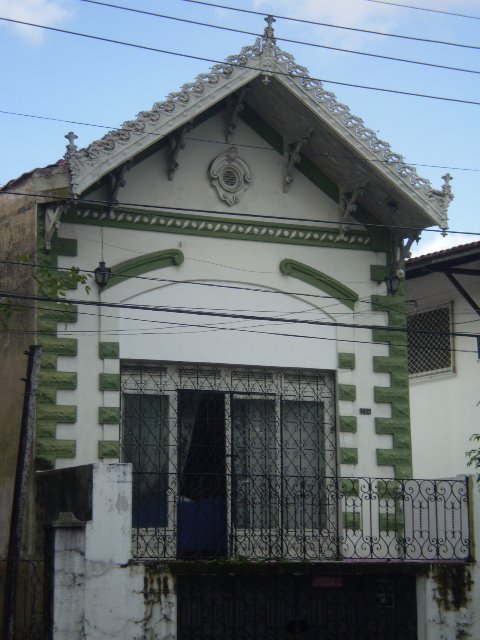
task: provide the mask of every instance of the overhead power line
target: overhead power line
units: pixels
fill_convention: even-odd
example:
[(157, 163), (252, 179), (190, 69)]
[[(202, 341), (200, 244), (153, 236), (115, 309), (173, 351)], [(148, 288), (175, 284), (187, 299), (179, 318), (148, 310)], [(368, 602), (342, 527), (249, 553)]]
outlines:
[[(60, 118), (5, 110), (0, 110), (0, 114), (57, 122), (105, 129), (110, 131), (121, 130), (121, 127), (114, 126)], [(435, 165), (426, 163), (410, 162), (409, 160), (408, 164), (413, 166), (444, 169), (455, 171), (480, 172), (480, 168), (451, 166), (447, 165)], [(308, 153), (308, 157), (324, 157), (340, 159), (352, 159), (354, 154), (346, 155), (316, 152), (318, 153)], [(185, 136), (185, 140), (230, 146), (230, 143), (223, 141), (189, 136)], [(270, 146), (266, 146), (250, 144), (244, 144), (236, 142), (235, 147), (249, 148), (275, 152), (277, 151)], [(388, 164), (389, 161), (376, 158), (372, 158), (368, 161)], [(144, 132), (148, 135), (158, 136), (157, 132)]]
[[(75, 201), (75, 205), (79, 203), (115, 207), (119, 210), (133, 211), (137, 207), (144, 209), (179, 212), (212, 214), (214, 216), (228, 216), (240, 218), (297, 222), (303, 222), (317, 224), (339, 224), (336, 221), (288, 216), (280, 216), (267, 214), (238, 212), (191, 208), (169, 205), (138, 203), (131, 203), (83, 198), (79, 201)], [(409, 226), (378, 223), (348, 221), (346, 226), (361, 227), (382, 228), (392, 230), (399, 230), (413, 232), (428, 232), (445, 234), (444, 230), (440, 229), (424, 228)], [(13, 191), (6, 189), (0, 189), (0, 196), (5, 195), (40, 198), (47, 202), (56, 200), (64, 202), (70, 200), (64, 196), (58, 196), (26, 192)], [(449, 230), (447, 234), (455, 234), (480, 236), (480, 232)], [(147, 213), (146, 210), (140, 213)]]
[[(480, 74), (480, 70), (468, 69), (460, 67), (455, 67), (422, 61), (400, 58), (367, 52), (347, 49), (315, 43), (281, 37), (275, 35), (276, 40), (285, 42), (340, 52), (386, 60), (436, 68), (446, 70), (476, 74)], [(235, 28), (203, 22), (193, 20), (159, 13), (100, 1), (101, 0), (79, 0), (82, 2), (94, 5), (121, 10), (138, 14), (150, 16), (210, 28), (258, 37), (263, 34)]]
[[(226, 67), (246, 68), (243, 65), (223, 60), (219, 60), (196, 55), (161, 49), (154, 47), (88, 34), (30, 22), (17, 20), (9, 18), (0, 17), (0, 21), (32, 27), (94, 40), (153, 52), (222, 65)], [(391, 94), (409, 96), (448, 102), (480, 106), (480, 102), (478, 101), (406, 91), (344, 82), (307, 76), (295, 75), (295, 79), (303, 79), (337, 85)], [(292, 78), (291, 74), (287, 72), (273, 71), (272, 75)], [(249, 65), (249, 69), (265, 73), (265, 69)], [(480, 50), (480, 47), (473, 47)]]
[[(299, 18), (277, 14), (270, 14), (277, 19), (281, 19), (289, 21), (312, 25), (338, 29), (382, 36), (442, 45), (473, 49), (480, 49), (480, 46), (418, 37), (384, 32), (365, 29), (334, 24)], [(182, 0), (180, 1), (201, 5), (254, 15), (265, 16), (265, 13), (258, 11), (215, 3), (202, 0)]]
[(364, 1), (385, 5), (414, 10), (451, 16), (476, 20), (480, 20), (480, 16), (476, 16), (443, 10), (415, 6), (392, 2), (385, 0), (366, 0)]
[(46, 302), (58, 302), (70, 305), (82, 305), (103, 308), (114, 308), (177, 314), (211, 317), (229, 318), (241, 320), (248, 320), (264, 322), (272, 322), (286, 324), (348, 328), (371, 330), (379, 330), (389, 333), (406, 333), (428, 335), (441, 335), (457, 337), (477, 338), (478, 333), (422, 330), (402, 328), (380, 325), (317, 320), (253, 315), (249, 314), (228, 313), (224, 312), (177, 307), (108, 302), (76, 299), (69, 299), (22, 294), (5, 291), (0, 291), (1, 297), (17, 300), (24, 300)]

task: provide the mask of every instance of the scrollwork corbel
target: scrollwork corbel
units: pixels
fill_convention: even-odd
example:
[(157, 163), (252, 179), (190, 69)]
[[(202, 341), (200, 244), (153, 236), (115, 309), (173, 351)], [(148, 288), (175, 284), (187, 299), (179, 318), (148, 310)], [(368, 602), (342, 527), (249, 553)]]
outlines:
[(185, 135), (191, 131), (193, 127), (193, 120), (183, 127), (178, 132), (171, 134), (168, 138), (169, 152), (167, 170), (168, 180), (172, 181), (174, 178), (174, 174), (179, 167), (178, 158), (180, 151), (185, 148)]
[(47, 206), (45, 212), (45, 249), (48, 253), (50, 251), (54, 235), (59, 229), (61, 222), (61, 217), (67, 209), (66, 205), (62, 203), (57, 205)]
[(301, 162), (301, 152), (307, 144), (314, 129), (310, 128), (306, 134), (306, 135), (297, 141), (292, 143), (287, 143), (284, 139), (283, 168), (283, 192), (285, 193), (289, 190), (290, 186), (293, 181), (293, 169)]

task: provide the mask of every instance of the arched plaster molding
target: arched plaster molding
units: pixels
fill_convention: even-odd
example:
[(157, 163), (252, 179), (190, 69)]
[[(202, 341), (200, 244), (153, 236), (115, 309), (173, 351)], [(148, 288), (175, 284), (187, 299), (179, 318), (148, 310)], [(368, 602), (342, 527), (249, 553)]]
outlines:
[(323, 291), (329, 295), (337, 299), (353, 311), (356, 303), (359, 298), (357, 293), (332, 277), (309, 266), (291, 259), (285, 259), (280, 264), (280, 271), (284, 274), (295, 278)]
[(132, 276), (137, 276), (155, 270), (182, 264), (184, 260), (184, 255), (179, 249), (170, 249), (148, 254), (121, 262), (111, 267), (112, 272), (108, 281), (104, 288), (104, 290), (121, 283)]

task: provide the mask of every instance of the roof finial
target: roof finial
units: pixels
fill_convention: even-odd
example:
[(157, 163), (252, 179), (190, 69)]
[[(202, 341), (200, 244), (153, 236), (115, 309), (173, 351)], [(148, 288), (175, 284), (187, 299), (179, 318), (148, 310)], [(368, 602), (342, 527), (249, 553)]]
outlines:
[(277, 21), (276, 20), (273, 15), (269, 15), (264, 19), (267, 24), (266, 29), (265, 27), (263, 39), (266, 41), (270, 41), (274, 44), (276, 44), (276, 40), (274, 36), (274, 32), (273, 23)]
[(64, 136), (68, 140), (69, 144), (68, 143), (67, 148), (65, 156), (67, 159), (73, 155), (77, 150), (77, 145), (76, 147), (75, 140), (79, 137), (73, 132), (70, 132)]

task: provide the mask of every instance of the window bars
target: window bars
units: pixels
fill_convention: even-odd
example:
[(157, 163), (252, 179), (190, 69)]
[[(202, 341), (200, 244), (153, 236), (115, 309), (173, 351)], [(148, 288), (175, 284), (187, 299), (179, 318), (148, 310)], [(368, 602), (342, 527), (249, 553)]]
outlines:
[(450, 371), (452, 367), (452, 346), (450, 312), (450, 306), (444, 306), (411, 315), (407, 319), (408, 343), (408, 363), (410, 375), (417, 375)]

